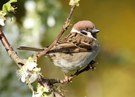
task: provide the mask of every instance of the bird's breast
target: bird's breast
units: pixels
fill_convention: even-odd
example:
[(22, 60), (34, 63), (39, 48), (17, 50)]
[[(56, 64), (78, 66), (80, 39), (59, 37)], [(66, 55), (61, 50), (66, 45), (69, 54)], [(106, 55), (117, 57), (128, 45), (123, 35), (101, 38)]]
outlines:
[(83, 67), (87, 65), (96, 57), (97, 53), (98, 52), (94, 50), (90, 52), (86, 52), (72, 53), (71, 54), (65, 53), (59, 53), (61, 52), (57, 53), (53, 53), (49, 54), (49, 55), (52, 60), (54, 64), (55, 65), (59, 67), (65, 72), (72, 71), (72, 70), (76, 70)]

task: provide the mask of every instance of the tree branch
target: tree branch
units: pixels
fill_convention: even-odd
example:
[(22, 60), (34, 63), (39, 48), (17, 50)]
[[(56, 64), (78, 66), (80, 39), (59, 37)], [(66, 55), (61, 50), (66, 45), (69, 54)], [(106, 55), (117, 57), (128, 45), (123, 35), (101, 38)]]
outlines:
[(2, 30), (2, 27), (0, 27), (0, 39), (4, 47), (8, 54), (11, 58), (11, 59), (15, 60), (14, 61), (18, 66), (19, 67), (20, 67), (25, 64), (25, 60), (19, 58), (17, 54), (13, 49), (5, 36)]
[(37, 58), (39, 58), (47, 54), (48, 51), (57, 43), (64, 33), (68, 28), (70, 25), (71, 18), (73, 14), (74, 10), (76, 6), (77, 5), (73, 5), (72, 7), (71, 5), (71, 9), (69, 14), (65, 22), (65, 23), (62, 28), (56, 39), (54, 41), (48, 48), (44, 49), (44, 51), (37, 53), (36, 57), (37, 55)]

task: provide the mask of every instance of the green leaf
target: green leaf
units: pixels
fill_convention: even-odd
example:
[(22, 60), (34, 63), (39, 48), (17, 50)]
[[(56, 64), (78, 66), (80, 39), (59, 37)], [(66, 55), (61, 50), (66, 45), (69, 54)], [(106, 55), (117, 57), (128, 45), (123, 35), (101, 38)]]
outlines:
[(14, 3), (18, 1), (16, 0), (11, 0), (9, 1), (2, 6), (2, 11), (3, 11), (8, 14), (10, 12), (15, 12), (13, 11), (17, 8), (12, 7), (11, 4), (12, 3)]
[(12, 3), (17, 2), (17, 0), (9, 0), (11, 1), (8, 1)]

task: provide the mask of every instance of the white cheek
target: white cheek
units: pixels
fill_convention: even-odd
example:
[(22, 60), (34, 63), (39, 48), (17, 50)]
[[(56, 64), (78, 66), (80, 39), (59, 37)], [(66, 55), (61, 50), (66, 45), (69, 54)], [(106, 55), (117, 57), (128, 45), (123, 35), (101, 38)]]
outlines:
[(79, 31), (73, 28), (72, 29), (70, 33), (75, 33), (73, 32), (80, 33)]
[(90, 32), (87, 32), (87, 36), (91, 38), (94, 38)]

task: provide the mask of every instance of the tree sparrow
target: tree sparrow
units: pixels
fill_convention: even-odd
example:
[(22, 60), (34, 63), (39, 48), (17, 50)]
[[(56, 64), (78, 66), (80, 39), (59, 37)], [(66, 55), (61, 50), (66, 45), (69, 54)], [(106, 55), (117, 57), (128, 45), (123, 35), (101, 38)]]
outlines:
[(56, 66), (60, 67), (65, 74), (66, 74), (71, 71), (78, 70), (79, 70), (85, 67), (90, 64), (91, 61), (95, 60), (95, 58), (97, 55), (99, 51), (99, 44), (97, 39), (96, 38), (96, 33), (100, 31), (94, 27), (96, 26), (92, 23), (93, 22), (86, 20), (82, 20), (84, 21), (80, 21), (75, 24), (74, 25), (71, 31), (67, 37), (65, 37), (62, 39), (60, 39), (56, 45), (54, 45), (48, 53), (48, 55)]
[(100, 31), (96, 29), (94, 24), (90, 21), (86, 20), (82, 21), (80, 21), (75, 24), (74, 25), (69, 35), (66, 37), (60, 40), (49, 52), (49, 56), (52, 60), (54, 64), (55, 65), (61, 68), (63, 72), (68, 73), (70, 71), (81, 69), (81, 68), (86, 66), (93, 60), (94, 60), (97, 55), (99, 51), (99, 44), (96, 38), (96, 33)]

